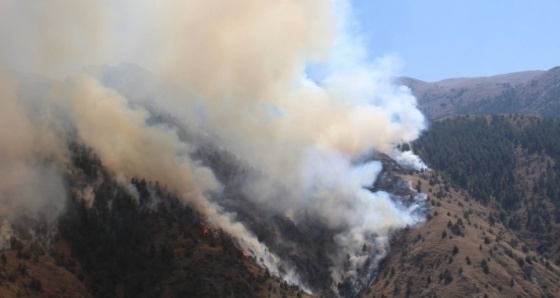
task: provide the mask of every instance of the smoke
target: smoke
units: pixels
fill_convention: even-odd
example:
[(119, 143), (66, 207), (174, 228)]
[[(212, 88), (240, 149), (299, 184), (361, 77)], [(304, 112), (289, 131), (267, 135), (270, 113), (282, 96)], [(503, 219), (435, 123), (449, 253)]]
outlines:
[[(304, 213), (315, 217), (326, 227), (339, 231), (333, 240), (337, 249), (331, 253), (333, 281), (340, 282), (351, 276), (358, 278), (358, 269), (369, 263), (374, 265), (386, 253), (390, 232), (420, 221), (411, 208), (395, 202), (388, 193), (368, 191), (382, 169), (381, 162), (356, 163), (360, 157), (373, 151), (386, 154), (401, 162), (421, 167), (421, 161), (411, 153), (399, 153), (394, 146), (415, 140), (424, 128), (424, 118), (416, 107), (416, 101), (407, 88), (395, 85), (391, 78), (395, 59), (391, 57), (370, 60), (355, 31), (349, 2), (342, 0), (253, 1), (164, 0), (76, 1), (56, 0), (32, 2), (4, 0), (0, 6), (0, 66), (16, 71), (36, 73), (53, 80), (43, 101), (21, 103), (13, 83), (1, 79), (0, 177), (9, 177), (0, 184), (2, 211), (23, 204), (36, 209), (55, 197), (60, 202), (63, 188), (57, 172), (64, 167), (64, 151), (48, 145), (49, 156), (58, 156), (58, 167), (41, 164), (43, 153), (35, 150), (40, 139), (64, 141), (56, 134), (39, 132), (53, 123), (73, 126), (84, 143), (95, 150), (104, 165), (112, 170), (123, 185), (134, 176), (162, 182), (191, 206), (206, 216), (209, 223), (233, 236), (277, 273), (280, 262), (236, 217), (219, 204), (223, 186), (209, 166), (198, 160), (195, 153), (202, 145), (181, 135), (176, 126), (150, 123), (151, 112), (146, 107), (146, 102), (176, 119), (191, 132), (231, 155), (255, 174), (246, 178), (240, 189), (258, 208), (279, 214), (295, 214), (294, 220)], [(127, 84), (125, 77), (118, 83), (109, 81), (87, 66), (130, 62), (149, 70), (159, 81), (139, 86)], [(28, 114), (40, 106), (48, 116), (41, 125), (29, 121)], [(37, 202), (33, 193), (42, 194)]]
[[(261, 258), (262, 265), (267, 266), (274, 273), (278, 274), (278, 260), (274, 255), (266, 253), (266, 248), (240, 223), (233, 220), (233, 215), (226, 212), (219, 206), (208, 199), (208, 195), (221, 191), (221, 185), (213, 175), (212, 170), (191, 159), (193, 147), (179, 138), (176, 131), (165, 125), (153, 126), (147, 125), (150, 114), (141, 107), (131, 108), (126, 99), (114, 91), (105, 88), (92, 76), (80, 74), (70, 78), (63, 84), (55, 88), (53, 101), (65, 108), (80, 134), (80, 138), (98, 154), (103, 164), (117, 174), (117, 179), (124, 185), (133, 177), (142, 177), (154, 181), (160, 181), (171, 191), (179, 195), (187, 205), (204, 214), (208, 223), (236, 237), (240, 244)], [(102, 121), (98, 118), (102, 114)]]
[(112, 17), (112, 10), (107, 5), (107, 1), (101, 1), (89, 0), (77, 2), (58, 0), (49, 0), (37, 2), (10, 0), (2, 0), (0, 16), (0, 43), (1, 61), (5, 66), (19, 71), (39, 73), (48, 77), (62, 79), (70, 73), (78, 71), (85, 65), (107, 62), (108, 57), (115, 54), (106, 54), (114, 49), (109, 47), (113, 42), (111, 34), (107, 34), (111, 28), (109, 24)]
[(0, 110), (0, 218), (2, 225), (0, 236), (3, 240), (0, 247), (4, 247), (8, 245), (6, 240), (11, 236), (11, 223), (18, 218), (43, 218), (47, 224), (52, 224), (64, 206), (65, 198), (65, 190), (59, 169), (56, 165), (62, 157), (50, 134), (43, 129), (41, 117), (31, 120), (24, 106), (18, 102), (15, 82), (6, 74), (0, 72), (0, 97), (1, 101)]
[(424, 162), (416, 155), (412, 152), (412, 151), (408, 150), (395, 155), (395, 161), (396, 161), (403, 166), (409, 168), (417, 170), (427, 170), (428, 168)]

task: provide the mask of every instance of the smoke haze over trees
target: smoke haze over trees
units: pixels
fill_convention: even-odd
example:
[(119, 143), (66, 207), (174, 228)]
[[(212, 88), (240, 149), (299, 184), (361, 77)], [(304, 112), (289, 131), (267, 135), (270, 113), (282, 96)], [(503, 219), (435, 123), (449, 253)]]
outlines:
[[(339, 284), (345, 284), (349, 296), (367, 285), (380, 258), (386, 255), (390, 235), (396, 230), (422, 221), (421, 202), (371, 187), (392, 158), (406, 167), (424, 166), (411, 151), (399, 152), (397, 145), (414, 141), (425, 127), (425, 120), (408, 88), (393, 83), (391, 56), (370, 61), (351, 20), (352, 10), (349, 1), (245, 1), (220, 4), (201, 0), (183, 1), (80, 1), (54, 0), (43, 4), (8, 0), (0, 3), (0, 117), (1, 121), (0, 189), (1, 215), (6, 227), (3, 238), (12, 236), (11, 227), (21, 213), (34, 218), (45, 217), (52, 228), (63, 211), (82, 212), (75, 222), (66, 217), (66, 225), (75, 225), (78, 230), (64, 234), (73, 241), (75, 255), (87, 265), (92, 278), (99, 278), (99, 294), (112, 290), (117, 282), (132, 290), (132, 284), (96, 274), (104, 270), (90, 261), (118, 248), (117, 238), (135, 237), (137, 231), (128, 223), (137, 221), (139, 214), (122, 212), (120, 207), (140, 208), (146, 196), (143, 180), (156, 182), (181, 203), (198, 214), (206, 225), (227, 235), (257, 263), (289, 283), (337, 294)], [(260, 222), (276, 216), (280, 225), (307, 229), (311, 235), (327, 232), (320, 270), (323, 282), (311, 281), (314, 269), (288, 253), (290, 244), (308, 255), (307, 244), (275, 241), (273, 236), (262, 243), (255, 232)], [(94, 234), (108, 226), (117, 227), (105, 248), (92, 252), (82, 247), (93, 245), (73, 233)], [(84, 159), (81, 147), (91, 150), (102, 168)], [(140, 270), (166, 271), (150, 263)], [(92, 217), (89, 227), (80, 220)], [(123, 274), (133, 269), (121, 266)], [(130, 257), (142, 258), (143, 251)], [(155, 197), (167, 196), (156, 191)]]

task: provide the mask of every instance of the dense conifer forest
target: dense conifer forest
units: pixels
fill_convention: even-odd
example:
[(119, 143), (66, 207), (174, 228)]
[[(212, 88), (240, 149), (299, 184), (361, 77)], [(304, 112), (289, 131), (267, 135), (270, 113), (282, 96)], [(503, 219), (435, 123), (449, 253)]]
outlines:
[[(204, 225), (204, 218), (184, 204), (156, 181), (147, 181), (141, 178), (133, 178), (129, 183), (135, 190), (127, 189), (121, 183), (117, 183), (113, 174), (108, 172), (94, 152), (82, 144), (72, 142), (69, 146), (72, 166), (64, 178), (69, 190), (66, 208), (56, 223), (56, 235), (51, 244), (35, 241), (21, 241), (12, 237), (11, 249), (2, 253), (2, 263), (0, 269), (0, 285), (8, 278), (10, 283), (17, 284), (20, 288), (13, 288), (17, 295), (35, 297), (50, 295), (69, 297), (81, 296), (71, 287), (83, 287), (92, 297), (301, 297), (307, 295), (296, 286), (290, 285), (257, 266), (234, 242), (231, 237), (219, 230), (214, 230)], [(44, 275), (26, 270), (32, 267), (46, 267), (53, 260), (57, 274), (61, 271), (77, 277), (66, 284), (53, 286)], [(26, 221), (21, 221), (14, 226), (19, 230), (27, 230)], [(9, 265), (18, 262), (17, 270), (12, 273)], [(88, 200), (88, 192), (95, 194), (95, 199)], [(38, 234), (47, 228), (38, 227)]]

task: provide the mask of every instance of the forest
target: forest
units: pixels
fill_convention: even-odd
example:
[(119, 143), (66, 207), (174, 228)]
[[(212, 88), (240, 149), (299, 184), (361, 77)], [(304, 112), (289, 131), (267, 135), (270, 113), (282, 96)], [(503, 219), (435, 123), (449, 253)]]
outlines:
[[(466, 115), (444, 119), (433, 123), (428, 131), (413, 144), (414, 150), (426, 161), (428, 165), (442, 173), (446, 184), (466, 190), (472, 198), (494, 208), (496, 212), (489, 217), (490, 221), (499, 220), (516, 232), (519, 237), (532, 245), (535, 250), (544, 255), (552, 258), (560, 265), (560, 247), (556, 241), (560, 235), (560, 122), (553, 119), (513, 115), (475, 116)], [(429, 183), (434, 185), (436, 180)]]
[[(202, 216), (185, 205), (156, 181), (147, 181), (142, 178), (131, 178), (130, 185), (134, 187), (133, 191), (116, 182), (112, 173), (108, 172), (92, 149), (77, 142), (71, 142), (68, 147), (72, 157), (72, 170), (67, 172), (65, 179), (69, 189), (67, 205), (56, 225), (57, 233), (51, 245), (34, 241), (20, 241), (13, 236), (10, 250), (2, 254), (0, 273), (0, 284), (7, 278), (9, 282), (21, 285), (18, 296), (40, 296), (51, 295), (52, 286), (46, 278), (28, 270), (32, 266), (45, 266), (52, 258), (57, 267), (69, 272), (85, 285), (88, 293), (94, 297), (261, 297), (267, 295), (273, 297), (300, 297), (304, 294), (298, 287), (290, 285), (269, 273), (266, 269), (257, 267), (241, 250), (228, 235), (219, 230), (212, 230), (204, 225)], [(18, 270), (12, 273), (8, 270), (7, 263), (18, 262)], [(94, 200), (88, 200), (84, 194), (89, 190), (96, 195)], [(25, 230), (25, 220), (16, 224), (15, 228)], [(13, 258), (7, 258), (11, 250), (16, 252)], [(44, 233), (45, 228), (38, 227), (37, 233)], [(56, 295), (66, 295), (63, 288)]]

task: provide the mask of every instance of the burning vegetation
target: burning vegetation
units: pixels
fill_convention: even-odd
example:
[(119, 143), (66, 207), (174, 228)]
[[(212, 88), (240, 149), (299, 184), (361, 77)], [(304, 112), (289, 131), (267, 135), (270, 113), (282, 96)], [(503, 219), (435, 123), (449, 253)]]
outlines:
[[(223, 235), (264, 270), (284, 280), (285, 288), (295, 285), (311, 293), (333, 296), (351, 296), (369, 284), (380, 259), (387, 254), (392, 232), (423, 221), (422, 199), (412, 192), (397, 193), (377, 183), (391, 177), (389, 169), (421, 169), (425, 165), (409, 150), (401, 151), (396, 146), (416, 140), (426, 124), (408, 88), (393, 84), (390, 57), (370, 61), (350, 23), (350, 3), (344, 0), (256, 1), (247, 0), (219, 4), (202, 0), (123, 1), (116, 2), (53, 0), (45, 10), (40, 4), (6, 0), (0, 11), (0, 142), (0, 217), (7, 222), (4, 239), (22, 215), (42, 220), (48, 228), (64, 222), (59, 232), (72, 242), (72, 254), (82, 261), (91, 279), (83, 281), (99, 296), (120, 288), (142, 290), (135, 282), (157, 284), (160, 276), (176, 275), (172, 264), (177, 253), (168, 238), (152, 231), (162, 220), (175, 229), (177, 223), (195, 221), (211, 248)], [(111, 235), (107, 245), (119, 253), (116, 259), (105, 256), (106, 250), (92, 251), (88, 248), (103, 243), (101, 230)], [(95, 260), (99, 258), (121, 264), (113, 276)], [(148, 275), (144, 279), (119, 279), (133, 273)], [(194, 238), (180, 243), (196, 246)], [(125, 254), (133, 248), (142, 247), (137, 253)]]

